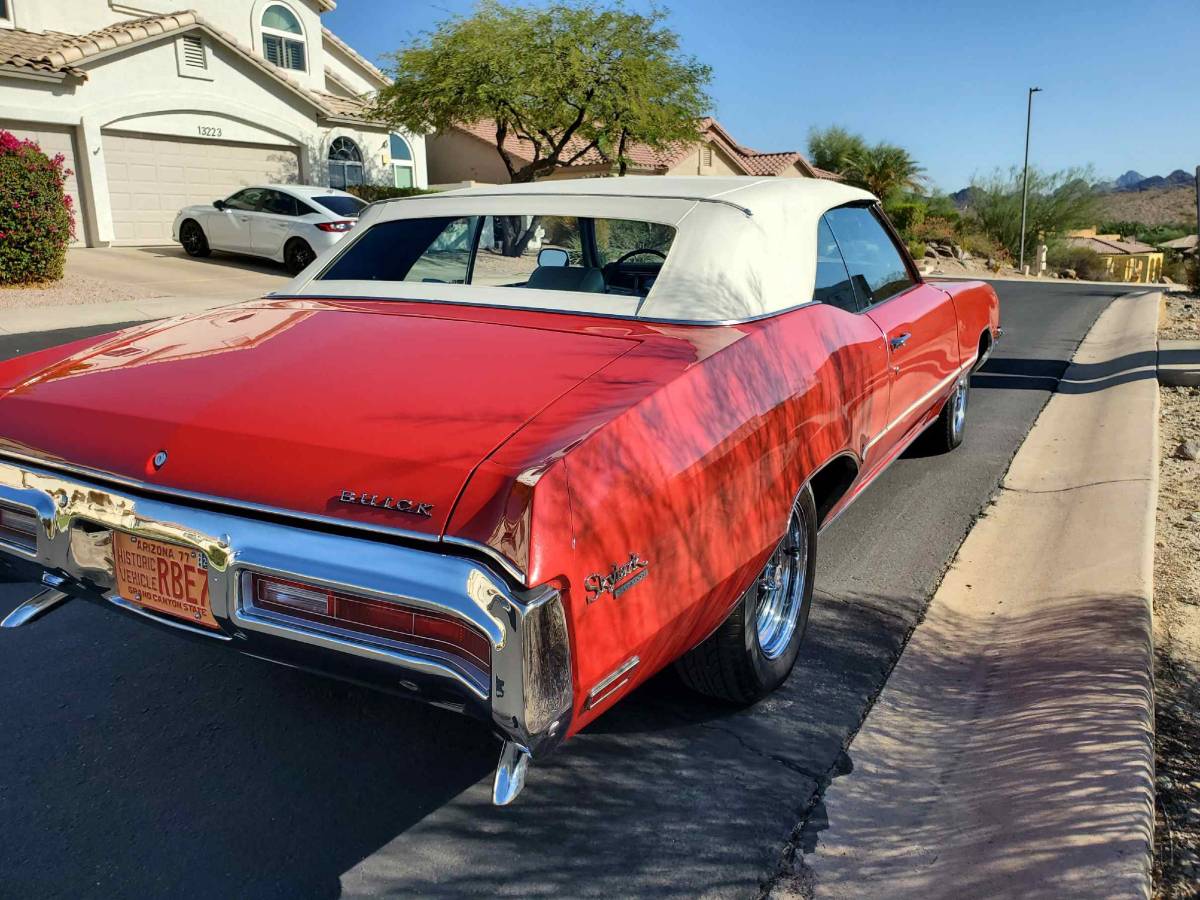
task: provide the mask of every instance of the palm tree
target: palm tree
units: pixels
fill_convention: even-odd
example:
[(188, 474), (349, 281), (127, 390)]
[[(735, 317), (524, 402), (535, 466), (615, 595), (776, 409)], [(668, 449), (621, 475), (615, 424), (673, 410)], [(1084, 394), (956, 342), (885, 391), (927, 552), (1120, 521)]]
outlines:
[(849, 159), (842, 173), (848, 183), (864, 188), (883, 200), (896, 193), (921, 190), (925, 180), (923, 174), (924, 170), (903, 147), (885, 143), (880, 143), (870, 147), (864, 147)]

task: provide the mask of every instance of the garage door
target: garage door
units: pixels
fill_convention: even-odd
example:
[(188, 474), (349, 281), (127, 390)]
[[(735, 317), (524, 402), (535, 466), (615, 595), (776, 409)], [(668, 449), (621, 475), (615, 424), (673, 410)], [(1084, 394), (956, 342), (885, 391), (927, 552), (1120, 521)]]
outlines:
[(180, 139), (141, 134), (104, 131), (102, 136), (114, 230), (114, 244), (145, 244), (170, 243), (173, 219), (181, 207), (225, 197), (240, 187), (252, 184), (297, 182), (299, 175), (298, 155), (295, 148)]
[(82, 245), (86, 242), (85, 227), (78, 185), (74, 133), (72, 128), (29, 123), (22, 123), (0, 120), (0, 129), (12, 132), (18, 139), (35, 141), (47, 155), (52, 156), (61, 152), (65, 158), (64, 164), (72, 173), (67, 180), (66, 187), (67, 193), (71, 196), (75, 222), (76, 245)]

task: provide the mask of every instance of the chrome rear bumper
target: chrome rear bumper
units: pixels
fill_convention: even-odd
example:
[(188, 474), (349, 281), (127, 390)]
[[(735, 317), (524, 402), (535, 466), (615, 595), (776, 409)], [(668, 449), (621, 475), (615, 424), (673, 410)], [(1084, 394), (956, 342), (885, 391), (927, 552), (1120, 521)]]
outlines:
[[(567, 731), (572, 703), (569, 647), (561, 596), (552, 588), (519, 590), (484, 564), (456, 555), (393, 543), (375, 536), (316, 530), (273, 518), (241, 516), (123, 487), (115, 487), (73, 473), (0, 457), (0, 505), (37, 518), (35, 544), (26, 547), (0, 535), (0, 569), (8, 568), (9, 579), (34, 575), (67, 596), (91, 601), (246, 654), (358, 682), (485, 718), (502, 738), (514, 745), (507, 753), (537, 757), (551, 750)], [(485, 634), (491, 647), (490, 674), (436, 651), (321, 626), (257, 609), (240, 593), (243, 572), (273, 575), (455, 616)], [(153, 613), (117, 595), (112, 534), (117, 531), (199, 550), (207, 557), (210, 604), (219, 632)], [(49, 611), (26, 610), (11, 627)]]

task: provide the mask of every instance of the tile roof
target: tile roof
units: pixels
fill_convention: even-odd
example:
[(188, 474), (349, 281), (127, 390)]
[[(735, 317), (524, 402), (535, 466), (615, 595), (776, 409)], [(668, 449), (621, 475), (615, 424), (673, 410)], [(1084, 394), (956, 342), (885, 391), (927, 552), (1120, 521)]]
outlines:
[(17, 29), (0, 29), (0, 69), (14, 67), (42, 73), (69, 76), (85, 80), (88, 76), (76, 65), (108, 51), (154, 39), (164, 35), (200, 28), (239, 52), (264, 73), (300, 95), (328, 117), (370, 122), (367, 112), (369, 105), (365, 100), (344, 98), (303, 87), (280, 70), (239, 43), (235, 37), (210, 25), (192, 9), (172, 13), (145, 17), (122, 22), (82, 35), (53, 32), (38, 33)]
[[(719, 146), (747, 175), (776, 176), (795, 165), (807, 176), (840, 181), (839, 175), (814, 168), (801, 153), (794, 151), (763, 153), (737, 144), (714, 118), (704, 117), (698, 123), (699, 141)], [(625, 149), (632, 169), (665, 173), (685, 159), (695, 148), (697, 142), (679, 141), (659, 150), (643, 144), (633, 144)], [(526, 163), (533, 161), (534, 149), (532, 142), (509, 133), (505, 138), (504, 149), (517, 160)], [(491, 145), (495, 144), (495, 124), (490, 120), (482, 120), (456, 127)], [(571, 164), (570, 168), (578, 168), (609, 165), (609, 160), (593, 147)], [(569, 158), (585, 147), (585, 142), (576, 138), (568, 143), (564, 157)]]
[(1127, 255), (1158, 252), (1156, 247), (1135, 241), (1123, 241), (1094, 237), (1068, 237), (1067, 240), (1070, 245), (1090, 249), (1097, 253), (1108, 255), (1123, 254)]

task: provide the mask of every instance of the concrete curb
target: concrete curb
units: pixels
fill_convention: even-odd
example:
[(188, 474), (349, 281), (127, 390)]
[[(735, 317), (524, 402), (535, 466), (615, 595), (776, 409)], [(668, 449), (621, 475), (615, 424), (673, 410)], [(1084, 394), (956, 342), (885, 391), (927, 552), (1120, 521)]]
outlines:
[(241, 302), (226, 298), (207, 296), (192, 296), (122, 301), (95, 304), (39, 306), (0, 310), (0, 334), (22, 334), (71, 328), (153, 320), (202, 311), (211, 308)]
[(1186, 386), (1193, 387), (1200, 386), (1200, 341), (1170, 340), (1159, 341), (1157, 362), (1158, 370), (1158, 380), (1160, 384), (1170, 386)]
[(1098, 319), (1018, 453), (995, 500), (968, 536), (878, 700), (847, 752), (852, 773), (832, 783), (801, 837), (802, 862), (772, 896), (931, 898), (973, 896), (1039, 898), (1150, 897), (1154, 811), (1152, 588), (1158, 465), (1156, 346), (1159, 295), (1118, 298)]

